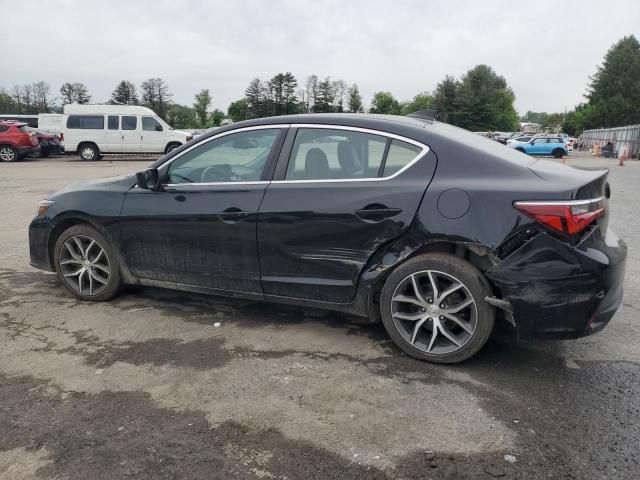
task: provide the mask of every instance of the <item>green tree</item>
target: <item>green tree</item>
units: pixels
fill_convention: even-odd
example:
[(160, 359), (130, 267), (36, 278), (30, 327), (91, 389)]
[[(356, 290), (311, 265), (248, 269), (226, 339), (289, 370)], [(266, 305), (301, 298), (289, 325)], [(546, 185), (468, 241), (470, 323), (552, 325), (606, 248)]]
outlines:
[(624, 37), (613, 45), (608, 51), (593, 77), (586, 96), (588, 101), (579, 118), (583, 123), (582, 128), (616, 127), (640, 122), (640, 44), (634, 35)]
[(20, 112), (16, 103), (9, 92), (4, 88), (0, 87), (0, 112), (11, 114), (19, 114)]
[(269, 89), (265, 87), (259, 78), (253, 79), (245, 91), (245, 96), (248, 107), (248, 118), (259, 118), (272, 115), (273, 113), (271, 93)]
[(194, 109), (187, 106), (175, 104), (170, 104), (165, 106), (166, 110), (165, 112), (166, 116), (165, 120), (174, 128), (181, 129), (196, 128), (197, 124), (196, 114)]
[(200, 128), (204, 128), (208, 126), (209, 118), (208, 111), (210, 107), (212, 102), (212, 98), (210, 94), (209, 89), (203, 89), (194, 96), (193, 108), (195, 112), (197, 123)]
[(458, 126), (474, 131), (496, 130), (501, 131), (511, 131), (516, 129), (519, 122), (514, 106), (515, 95), (502, 76), (497, 75), (493, 69), (486, 65), (478, 65), (466, 73), (462, 78), (457, 89), (454, 113), (454, 123)]
[(84, 84), (77, 82), (72, 83), (68, 82), (62, 85), (60, 91), (62, 98), (62, 104), (64, 105), (72, 103), (85, 104), (89, 103), (91, 101), (91, 97), (88, 92), (88, 88)]
[(224, 120), (225, 116), (224, 112), (218, 109), (214, 109), (214, 110), (211, 114), (210, 118), (210, 122), (213, 127), (217, 127), (221, 126), (223, 120)]
[(231, 103), (228, 108), (228, 116), (233, 122), (237, 122), (248, 119), (248, 113), (248, 103), (246, 98), (242, 98)]
[(122, 80), (118, 84), (114, 90), (111, 95), (110, 103), (120, 105), (138, 105), (139, 102), (138, 99), (135, 85), (131, 81)]
[(402, 105), (401, 111), (402, 115), (407, 115), (411, 113), (427, 109), (433, 109), (435, 106), (433, 97), (425, 92), (415, 95), (412, 100)]
[(323, 81), (319, 82), (317, 86), (317, 92), (313, 107), (313, 113), (329, 113), (337, 111), (334, 105), (336, 94), (333, 83), (330, 79), (330, 77), (326, 77)]
[(447, 123), (455, 124), (455, 113), (458, 87), (458, 83), (453, 76), (447, 75), (441, 82), (437, 84), (433, 97), (434, 99), (434, 107), (437, 112), (437, 120)]
[(395, 98), (390, 92), (381, 91), (374, 94), (371, 104), (370, 113), (383, 114), (390, 114), (397, 115), (401, 114), (401, 107), (399, 103)]
[(270, 99), (271, 115), (283, 115), (296, 113), (298, 110), (298, 100), (296, 95), (297, 81), (294, 76), (289, 72), (284, 73), (278, 73), (267, 82), (267, 87), (268, 93), (267, 98)]
[(349, 88), (347, 92), (347, 102), (348, 110), (353, 113), (359, 113), (363, 112), (364, 108), (362, 98), (358, 86), (354, 83)]
[(141, 91), (141, 101), (143, 105), (153, 110), (157, 115), (166, 120), (168, 119), (168, 113), (171, 102), (171, 98), (173, 94), (169, 92), (168, 85), (160, 78), (150, 78), (142, 82), (140, 89)]

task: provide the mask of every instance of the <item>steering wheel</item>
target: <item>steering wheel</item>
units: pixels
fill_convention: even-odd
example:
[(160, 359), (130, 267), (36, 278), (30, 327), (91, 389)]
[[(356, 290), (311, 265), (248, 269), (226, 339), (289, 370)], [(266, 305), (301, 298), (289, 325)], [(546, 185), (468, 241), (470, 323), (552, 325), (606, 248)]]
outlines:
[(222, 167), (214, 165), (206, 168), (202, 171), (201, 176), (201, 180), (203, 183), (225, 181), (229, 181), (230, 179), (228, 171)]

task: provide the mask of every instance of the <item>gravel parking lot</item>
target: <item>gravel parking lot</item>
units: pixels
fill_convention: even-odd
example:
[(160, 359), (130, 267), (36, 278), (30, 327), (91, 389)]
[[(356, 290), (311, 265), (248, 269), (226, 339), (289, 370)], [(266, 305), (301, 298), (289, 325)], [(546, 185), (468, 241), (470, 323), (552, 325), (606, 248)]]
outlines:
[(637, 478), (640, 467), (640, 329), (638, 322), (640, 225), (637, 215), (640, 162), (629, 161), (623, 169), (615, 161), (574, 154), (567, 163), (611, 167), (612, 207), (610, 226), (627, 241), (630, 249), (624, 303), (606, 330), (594, 336), (576, 341), (516, 345), (492, 341), (478, 356), (459, 366), (439, 366), (418, 362), (406, 356), (391, 344), (381, 326), (339, 314), (145, 288), (129, 291), (110, 303), (92, 304), (78, 301), (65, 292), (54, 275), (34, 270), (28, 264), (27, 228), (39, 199), (70, 182), (142, 170), (146, 162), (121, 159), (84, 163), (70, 157), (2, 164), (0, 252), (0, 478), (267, 478), (290, 479), (369, 478)]

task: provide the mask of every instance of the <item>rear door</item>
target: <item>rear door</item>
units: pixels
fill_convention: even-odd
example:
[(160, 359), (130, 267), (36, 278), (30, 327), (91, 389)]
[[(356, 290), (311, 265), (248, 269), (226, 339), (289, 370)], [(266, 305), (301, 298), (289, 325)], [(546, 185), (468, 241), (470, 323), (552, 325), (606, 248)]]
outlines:
[(279, 160), (274, 180), (267, 189), (258, 214), (258, 232), (262, 285), (265, 294), (292, 297), (338, 303), (349, 303), (354, 299), (359, 276), (372, 254), (385, 243), (397, 238), (408, 229), (435, 169), (436, 157), (426, 146), (416, 141), (375, 131), (341, 126), (301, 125), (290, 130)]
[(121, 132), (122, 146), (121, 151), (124, 153), (139, 153), (141, 150), (140, 139), (141, 135), (140, 130), (140, 117), (133, 115), (121, 115)]
[(119, 115), (107, 115), (107, 128), (106, 133), (105, 148), (103, 151), (107, 153), (118, 153), (122, 152), (122, 134), (120, 130), (120, 119)]

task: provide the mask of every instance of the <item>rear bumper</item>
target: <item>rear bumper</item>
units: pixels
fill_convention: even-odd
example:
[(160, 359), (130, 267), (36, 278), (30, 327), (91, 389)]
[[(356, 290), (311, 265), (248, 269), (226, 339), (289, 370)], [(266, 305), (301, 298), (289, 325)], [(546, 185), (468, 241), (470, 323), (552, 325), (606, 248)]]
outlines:
[(604, 238), (596, 227), (575, 247), (542, 233), (532, 239), (488, 272), (487, 276), (502, 293), (504, 299), (511, 303), (518, 339), (570, 339), (590, 335), (603, 329), (614, 315), (622, 300), (624, 276), (627, 252), (626, 244), (610, 230)]
[(24, 157), (28, 155), (35, 154), (36, 154), (40, 151), (40, 147), (38, 146), (36, 147), (30, 146), (28, 147), (19, 147), (17, 148), (18, 154), (20, 157)]

